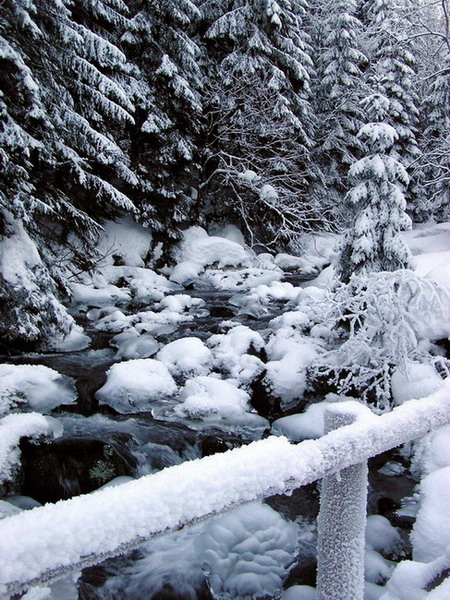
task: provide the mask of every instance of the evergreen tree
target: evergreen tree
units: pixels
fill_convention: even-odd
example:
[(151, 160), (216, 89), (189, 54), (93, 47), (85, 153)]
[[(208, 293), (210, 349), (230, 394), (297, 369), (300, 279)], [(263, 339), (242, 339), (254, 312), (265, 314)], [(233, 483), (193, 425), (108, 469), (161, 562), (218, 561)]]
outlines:
[(347, 177), (349, 166), (361, 155), (362, 145), (357, 135), (362, 123), (362, 112), (359, 103), (362, 93), (362, 85), (363, 75), (361, 69), (367, 62), (367, 58), (359, 49), (358, 35), (362, 26), (354, 14), (356, 9), (355, 0), (340, 0), (323, 5), (321, 13), (329, 16), (320, 22), (320, 36), (323, 41), (321, 54), (318, 59), (319, 63), (316, 102), (317, 111), (320, 116), (319, 121), (318, 144), (316, 155), (323, 174), (327, 193), (335, 192), (338, 202), (348, 188)]
[[(14, 279), (14, 302), (8, 301), (5, 315), (7, 329), (20, 336), (21, 328), (12, 323), (27, 311), (31, 314), (28, 338), (38, 340), (45, 320), (53, 320), (56, 332), (67, 333), (69, 319), (54, 297), (51, 301), (46, 295), (52, 292), (66, 293), (67, 268), (88, 269), (96, 260), (93, 244), (102, 220), (135, 210), (128, 194), (139, 182), (129, 166), (129, 161), (121, 144), (128, 126), (133, 122), (133, 107), (117, 77), (125, 69), (125, 56), (105, 35), (107, 18), (125, 20), (112, 7), (127, 9), (119, 0), (89, 0), (73, 4), (68, 0), (7, 0), (2, 7), (0, 51), (2, 61), (0, 111), (3, 146), (1, 153), (1, 200), (0, 231), (6, 240), (20, 237), (22, 222), (26, 229), (22, 235), (31, 235), (30, 248), (34, 242), (39, 249), (39, 279), (30, 295), (26, 282), (33, 276)], [(6, 279), (1, 278), (0, 298), (8, 299), (12, 292)], [(114, 19), (108, 24), (112, 30), (119, 22)], [(97, 21), (103, 35), (95, 31)], [(43, 307), (59, 307), (54, 311)], [(42, 309), (46, 316), (37, 316)]]
[(353, 273), (367, 273), (381, 271), (392, 271), (410, 266), (410, 258), (409, 251), (399, 235), (400, 231), (409, 229), (411, 222), (405, 211), (406, 205), (403, 189), (410, 183), (405, 169), (397, 159), (393, 148), (398, 138), (397, 130), (387, 122), (391, 112), (389, 99), (378, 92), (370, 95), (363, 100), (363, 106), (369, 121), (359, 130), (358, 137), (366, 144), (367, 154), (351, 166), (349, 175), (352, 187), (347, 195), (347, 200), (352, 220), (352, 225), (345, 237), (338, 270), (341, 280), (347, 283)]
[(422, 220), (433, 216), (441, 220), (447, 219), (449, 215), (450, 199), (450, 59), (431, 83), (428, 93), (424, 99), (422, 110), (424, 125), (422, 136), (423, 156), (420, 166), (419, 173), (423, 178), (426, 200), (422, 207), (423, 212)]
[(322, 219), (306, 195), (313, 178), (313, 168), (310, 155), (315, 123), (310, 103), (311, 95), (309, 83), (312, 71), (311, 49), (304, 23), (308, 6), (305, 1), (277, 0), (234, 0), (224, 3), (207, 0), (199, 1), (202, 17), (203, 39), (207, 49), (206, 61), (211, 74), (208, 81), (206, 116), (208, 123), (208, 144), (206, 149), (202, 195), (203, 206), (210, 207), (211, 218), (235, 221), (244, 228), (250, 242), (279, 247), (296, 244), (299, 231), (311, 227)]
[[(136, 186), (138, 180), (129, 167), (126, 155), (115, 140), (120, 138), (120, 133), (132, 120), (133, 106), (129, 101), (122, 86), (114, 80), (113, 74), (123, 69), (125, 57), (116, 46), (75, 20), (70, 10), (71, 3), (54, 0), (20, 0), (4, 4), (4, 18), (2, 24), (5, 69), (2, 83), (3, 95), (2, 117), (6, 140), (4, 161), (8, 167), (4, 170), (7, 208), (42, 233), (39, 215), (65, 223), (69, 218), (86, 233), (97, 231), (96, 220), (135, 209), (129, 198), (120, 188)], [(84, 10), (99, 9), (103, 2), (86, 2)], [(27, 180), (30, 194), (19, 193)], [(86, 20), (94, 20), (89, 14)], [(14, 171), (18, 177), (11, 177)]]
[(176, 227), (191, 220), (195, 209), (195, 194), (191, 189), (197, 185), (199, 164), (197, 144), (201, 129), (202, 109), (201, 93), (202, 85), (200, 70), (197, 62), (198, 48), (190, 36), (190, 30), (199, 15), (197, 7), (189, 0), (139, 0), (131, 4), (133, 12), (132, 27), (122, 36), (122, 42), (132, 66), (133, 77), (128, 90), (136, 106), (136, 123), (131, 132), (131, 158), (139, 173), (146, 183), (146, 197), (140, 203), (141, 219), (155, 230), (160, 231), (173, 240), (176, 236)]
[(420, 203), (421, 187), (412, 167), (420, 157), (421, 152), (417, 140), (418, 130), (419, 100), (416, 91), (416, 62), (411, 44), (404, 38), (399, 9), (391, 0), (367, 0), (362, 6), (362, 12), (366, 25), (366, 46), (371, 60), (370, 85), (375, 85), (378, 91), (389, 99), (389, 109), (388, 122), (396, 129), (397, 137), (394, 144), (393, 152), (409, 172), (410, 181), (406, 194), (408, 209), (411, 213), (415, 213), (415, 207)]

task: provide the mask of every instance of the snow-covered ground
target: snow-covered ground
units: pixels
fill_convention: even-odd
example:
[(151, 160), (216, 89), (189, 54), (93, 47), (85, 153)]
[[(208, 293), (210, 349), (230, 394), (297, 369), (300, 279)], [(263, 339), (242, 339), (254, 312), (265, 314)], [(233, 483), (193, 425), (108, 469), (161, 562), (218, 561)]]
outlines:
[[(101, 244), (105, 257), (95, 275), (84, 274), (73, 286), (72, 314), (87, 321), (89, 330), (109, 336), (115, 362), (108, 370), (106, 382), (96, 393), (97, 400), (124, 415), (151, 414), (159, 420), (179, 422), (199, 430), (215, 427), (259, 439), (265, 430), (297, 441), (322, 436), (324, 408), (343, 399), (334, 392), (311, 398), (310, 375), (313, 365), (340, 366), (342, 342), (334, 326), (341, 296), (333, 292), (333, 261), (336, 257), (335, 236), (318, 236), (305, 239), (303, 256), (256, 254), (244, 244), (241, 233), (231, 226), (210, 234), (198, 226), (187, 230), (175, 254), (176, 264), (157, 273), (147, 267), (151, 234), (129, 220), (107, 224)], [(420, 588), (449, 564), (450, 524), (446, 510), (450, 480), (450, 448), (444, 430), (433, 432), (414, 445), (411, 453), (414, 471), (422, 480), (417, 492), (420, 502), (413, 534), (413, 563), (390, 561), (399, 548), (398, 532), (382, 517), (369, 517), (367, 538), (365, 599), (402, 600), (420, 598), (446, 599), (446, 580), (430, 592)], [(255, 529), (252, 511), (223, 518), (222, 524), (206, 526), (197, 541), (187, 535), (185, 569), (192, 569), (194, 582), (206, 573), (217, 596), (257, 598), (262, 592), (281, 598), (281, 583), (286, 569), (295, 550), (295, 527), (266, 507), (254, 506), (254, 513), (281, 535), (273, 547)], [(397, 355), (403, 357), (392, 373), (392, 402), (397, 405), (439, 390), (448, 366), (435, 336), (446, 339), (450, 334), (450, 312), (445, 290), (450, 296), (450, 223), (424, 225), (403, 235), (416, 259), (416, 273), (427, 283), (413, 288), (406, 277), (401, 284), (409, 290), (433, 290), (429, 311), (412, 311), (416, 296), (404, 302), (403, 330), (411, 339), (401, 339)], [(20, 460), (17, 446), (20, 435), (58, 435), (56, 425), (34, 413), (21, 415), (25, 409), (46, 413), (58, 406), (76, 402), (73, 381), (42, 365), (0, 365), (2, 377), (0, 385), (0, 429), (19, 417), (29, 421), (14, 421), (12, 438), (2, 445), (3, 476), (8, 478)], [(173, 548), (162, 540), (129, 572), (130, 586), (141, 586), (144, 572), (156, 577), (163, 561), (173, 565)], [(224, 296), (233, 318), (224, 317), (214, 333), (195, 335), (197, 325), (209, 316), (202, 293), (211, 288)], [(307, 586), (293, 586), (282, 595), (283, 600), (313, 599), (316, 590)], [(69, 599), (73, 584), (69, 582), (67, 596), (51, 587), (27, 593), (26, 598)], [(268, 397), (266, 410), (254, 402), (256, 385), (265, 389)], [(303, 413), (279, 417), (305, 399), (308, 405)], [(193, 551), (207, 554), (209, 567), (192, 562)], [(79, 328), (76, 341), (59, 341), (60, 348), (79, 350)], [(374, 367), (360, 359), (358, 378)], [(396, 316), (380, 315), (381, 322), (396, 323)], [(55, 416), (63, 424), (64, 414)], [(298, 284), (299, 277), (311, 280)], [(267, 558), (259, 560), (258, 551)]]

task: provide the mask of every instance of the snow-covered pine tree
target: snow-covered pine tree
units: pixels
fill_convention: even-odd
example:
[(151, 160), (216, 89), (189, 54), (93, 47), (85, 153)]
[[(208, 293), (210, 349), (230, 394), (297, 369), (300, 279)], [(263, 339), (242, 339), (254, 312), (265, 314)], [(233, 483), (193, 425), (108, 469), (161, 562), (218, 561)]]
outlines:
[(300, 231), (310, 228), (327, 218), (311, 204), (307, 192), (314, 174), (310, 154), (315, 123), (311, 105), (310, 79), (313, 68), (309, 41), (304, 22), (309, 8), (306, 0), (234, 0), (224, 3), (213, 0), (197, 0), (202, 15), (201, 28), (206, 53), (204, 60), (211, 75), (207, 80), (206, 109), (208, 133), (201, 200), (208, 219), (234, 221), (243, 228), (250, 243), (272, 247), (295, 246)]
[[(34, 251), (45, 286), (36, 284), (31, 295), (21, 288), (32, 275), (14, 280), (14, 299), (2, 317), (6, 320), (0, 325), (19, 337), (26, 338), (14, 321), (30, 311), (29, 341), (40, 339), (45, 320), (55, 322), (55, 332), (67, 333), (67, 321), (61, 306), (54, 312), (45, 310), (38, 319), (39, 307), (50, 306), (46, 293), (50, 290), (66, 291), (65, 282), (68, 266), (77, 262), (77, 268), (87, 268), (92, 262), (92, 241), (99, 229), (99, 220), (134, 210), (132, 202), (124, 191), (136, 185), (137, 179), (129, 168), (127, 156), (117, 143), (131, 119), (132, 107), (122, 86), (113, 77), (124, 68), (125, 57), (115, 45), (83, 24), (83, 19), (72, 13), (73, 3), (68, 0), (6, 0), (2, 6), (1, 37), (2, 74), (0, 79), (2, 108), (1, 116), (4, 145), (2, 151), (2, 217), (1, 230), (6, 239), (28, 236), (30, 246), (35, 243)], [(81, 2), (76, 5), (88, 24), (96, 24), (96, 15), (101, 7), (124, 5), (118, 0), (85, 1), (81, 11)], [(7, 297), (12, 293), (3, 277), (0, 295)], [(101, 15), (103, 28), (106, 15)], [(72, 243), (77, 235), (79, 243)]]
[(433, 80), (424, 99), (422, 109), (423, 125), (422, 140), (423, 152), (419, 172), (423, 178), (423, 182), (426, 200), (421, 206), (423, 211), (422, 220), (432, 216), (440, 220), (448, 220), (450, 208), (450, 58)]
[(408, 0), (409, 13), (407, 13), (409, 28), (407, 35), (415, 45), (418, 61), (421, 98), (420, 113), (420, 142), (422, 156), (415, 166), (417, 174), (423, 185), (422, 202), (416, 205), (414, 215), (415, 220), (424, 221), (431, 217), (443, 220), (448, 219), (450, 203), (450, 5), (444, 1), (435, 4), (419, 3), (415, 0)]
[(365, 34), (366, 40), (365, 44), (371, 63), (370, 77), (376, 76), (378, 90), (389, 99), (389, 123), (396, 128), (397, 135), (393, 151), (408, 171), (410, 181), (406, 194), (408, 211), (413, 214), (420, 203), (421, 190), (419, 180), (411, 166), (419, 159), (421, 154), (417, 139), (418, 132), (419, 100), (416, 90), (416, 60), (413, 52), (414, 48), (405, 35), (405, 25), (402, 21), (402, 11), (392, 0), (366, 0), (362, 6), (362, 12), (366, 26)]
[(320, 4), (318, 13), (315, 18), (321, 17), (316, 35), (322, 49), (317, 60), (318, 64), (315, 103), (316, 112), (319, 116), (319, 123), (315, 154), (322, 170), (326, 193), (334, 194), (338, 203), (348, 188), (347, 178), (349, 166), (361, 156), (362, 146), (357, 134), (362, 124), (362, 111), (359, 103), (363, 93), (363, 75), (361, 70), (368, 62), (366, 56), (359, 50), (359, 36), (362, 25), (355, 16), (356, 4), (355, 0), (339, 0)]
[(122, 44), (132, 65), (133, 79), (127, 91), (136, 106), (136, 121), (131, 133), (131, 158), (147, 187), (146, 196), (139, 204), (141, 219), (168, 240), (176, 238), (176, 227), (191, 221), (195, 207), (196, 192), (192, 190), (197, 186), (199, 163), (197, 147), (202, 118), (202, 103), (201, 99), (202, 79), (197, 61), (198, 49), (191, 37), (191, 31), (200, 13), (191, 0), (135, 0), (129, 4), (133, 13), (132, 26), (122, 37)]
[(358, 137), (366, 144), (367, 154), (351, 166), (349, 174), (352, 187), (348, 193), (347, 198), (352, 223), (344, 239), (338, 271), (341, 280), (347, 283), (353, 273), (367, 273), (381, 271), (392, 271), (410, 266), (410, 252), (398, 233), (410, 227), (411, 222), (405, 211), (406, 205), (404, 191), (409, 182), (406, 170), (398, 160), (393, 148), (398, 136), (395, 128), (387, 122), (391, 113), (390, 100), (380, 92), (375, 92), (366, 97), (362, 103), (368, 122), (359, 130)]
[[(113, 44), (75, 20), (70, 9), (72, 3), (53, 0), (8, 1), (3, 5), (4, 13), (2, 33), (9, 46), (3, 96), (7, 135), (19, 127), (24, 133), (19, 134), (23, 142), (26, 137), (32, 146), (22, 151), (12, 149), (9, 158), (10, 165), (17, 164), (23, 175), (38, 192), (31, 197), (22, 196), (22, 214), (31, 226), (36, 223), (36, 231), (43, 232), (38, 215), (43, 214), (66, 225), (69, 219), (85, 233), (93, 233), (97, 230), (96, 220), (134, 209), (132, 202), (119, 188), (123, 185), (135, 186), (138, 180), (128, 167), (126, 155), (114, 140), (132, 119), (131, 113), (133, 108), (123, 89), (114, 79), (113, 74), (121, 70), (126, 58)], [(8, 193), (10, 209), (18, 206), (12, 191)], [(93, 7), (97, 10), (102, 2), (86, 2), (85, 11)], [(22, 161), (24, 151), (28, 160)]]

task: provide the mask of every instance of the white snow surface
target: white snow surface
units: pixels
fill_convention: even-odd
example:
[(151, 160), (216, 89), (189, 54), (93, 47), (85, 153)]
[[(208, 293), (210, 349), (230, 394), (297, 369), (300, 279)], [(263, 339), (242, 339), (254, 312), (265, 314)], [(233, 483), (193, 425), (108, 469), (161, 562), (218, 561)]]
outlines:
[(54, 370), (43, 365), (22, 365), (0, 364), (0, 417), (12, 411), (19, 411), (29, 410), (44, 413), (49, 412), (58, 406), (64, 404), (71, 404), (76, 401), (77, 395), (73, 381)]
[(316, 589), (310, 586), (304, 585), (298, 585), (290, 587), (286, 590), (280, 600), (317, 600), (317, 596)]
[(149, 253), (152, 239), (152, 235), (150, 230), (136, 223), (131, 217), (127, 216), (117, 221), (107, 221), (104, 225), (104, 230), (98, 241), (98, 248), (103, 254), (102, 266), (114, 264), (114, 256), (120, 256), (124, 264), (130, 266), (143, 267), (145, 259)]
[(157, 357), (167, 368), (173, 376), (181, 376), (188, 377), (206, 375), (211, 371), (213, 359), (212, 353), (200, 339), (196, 337), (185, 337), (176, 340), (167, 344), (158, 352)]
[(245, 248), (238, 243), (227, 238), (216, 236), (208, 236), (207, 232), (201, 227), (196, 226), (188, 229), (183, 233), (183, 239), (178, 248), (177, 257), (178, 263), (170, 276), (170, 280), (180, 284), (185, 283), (188, 279), (197, 277), (203, 271), (206, 266), (217, 264), (220, 268), (228, 267), (249, 266), (253, 263), (254, 256), (250, 249)]
[(450, 580), (446, 578), (432, 590), (428, 593), (425, 588), (428, 584), (437, 578), (446, 570), (450, 567), (450, 548), (445, 553), (433, 561), (424, 563), (416, 561), (403, 561), (398, 564), (386, 586), (386, 590), (379, 600), (447, 600), (450, 596)]
[(425, 397), (438, 390), (442, 384), (442, 380), (432, 365), (409, 361), (408, 360), (403, 368), (397, 367), (394, 372), (391, 378), (391, 389), (394, 401), (397, 405), (414, 398), (420, 398)]
[(174, 395), (177, 391), (177, 386), (166, 366), (160, 361), (148, 358), (149, 359), (136, 359), (112, 365), (107, 374), (107, 380), (103, 387), (97, 391), (96, 396), (101, 402), (111, 406), (121, 413), (145, 412), (151, 410), (151, 403), (162, 398)]
[(59, 437), (62, 433), (63, 428), (60, 422), (51, 417), (47, 417), (34, 412), (25, 414), (21, 413), (8, 415), (0, 419), (0, 483), (11, 479), (15, 466), (19, 463), (20, 457), (20, 452), (18, 447), (21, 437), (31, 437), (36, 438), (40, 436), (55, 437)]
[(442, 389), (425, 399), (410, 401), (379, 417), (368, 411), (362, 416), (360, 405), (343, 401), (338, 409), (346, 411), (355, 409), (360, 416), (357, 422), (331, 432), (319, 440), (308, 440), (293, 446), (285, 438), (271, 437), (238, 449), (178, 465), (120, 486), (23, 512), (0, 521), (0, 559), (4, 562), (0, 576), (0, 593), (7, 591), (5, 585), (38, 577), (48, 569), (58, 572), (68, 565), (77, 564), (82, 556), (114, 552), (132, 542), (139, 543), (147, 536), (166, 529), (172, 529), (206, 515), (265, 496), (288, 491), (363, 460), (421, 435), (435, 427), (450, 422), (450, 378)]
[(220, 423), (224, 421), (233, 424), (243, 424), (255, 423), (266, 425), (267, 423), (263, 418), (253, 414), (248, 414), (250, 410), (249, 401), (249, 394), (235, 385), (233, 380), (228, 381), (212, 376), (200, 376), (187, 381), (180, 395), (181, 403), (174, 407), (174, 412), (177, 416), (201, 420), (212, 423)]
[(413, 466), (416, 474), (421, 475), (427, 475), (437, 470), (450, 465), (450, 425), (445, 425), (431, 432), (415, 444), (415, 448)]
[(280, 418), (274, 421), (272, 425), (272, 434), (285, 436), (293, 442), (298, 442), (307, 439), (315, 439), (321, 437), (324, 433), (324, 414), (331, 402), (323, 401), (318, 403), (309, 405), (303, 413), (295, 414)]
[(412, 230), (402, 234), (414, 256), (414, 261), (416, 264), (416, 273), (422, 277), (429, 279), (444, 286), (450, 293), (450, 222), (437, 224), (431, 223), (418, 226)]
[(440, 557), (450, 546), (450, 514), (448, 509), (450, 502), (450, 465), (435, 471), (423, 479), (420, 484), (420, 506), (411, 536), (413, 548), (413, 560), (425, 562), (430, 562)]

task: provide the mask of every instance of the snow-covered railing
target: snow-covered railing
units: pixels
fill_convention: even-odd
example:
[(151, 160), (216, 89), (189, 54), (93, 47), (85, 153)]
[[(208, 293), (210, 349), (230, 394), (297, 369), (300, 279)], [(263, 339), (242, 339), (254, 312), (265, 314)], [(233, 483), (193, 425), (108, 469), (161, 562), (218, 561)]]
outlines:
[[(323, 563), (319, 543), (318, 600), (361, 600), (362, 582), (345, 591), (345, 596), (333, 591), (333, 583), (342, 578), (342, 570), (351, 573), (346, 579), (353, 579), (358, 572), (363, 534), (356, 532), (359, 542), (354, 545), (352, 521), (364, 522), (365, 514), (353, 515), (353, 501), (365, 469), (358, 467), (369, 458), (424, 435), (430, 431), (450, 422), (450, 378), (439, 391), (423, 399), (410, 401), (381, 416), (376, 416), (367, 408), (356, 402), (337, 403), (331, 407), (329, 429), (341, 424), (342, 419), (356, 421), (332, 431), (317, 440), (308, 440), (295, 445), (284, 438), (271, 437), (231, 451), (182, 464), (122, 485), (20, 513), (0, 521), (0, 595), (7, 597), (31, 586), (123, 553), (153, 537), (175, 531), (248, 502), (277, 494), (286, 494), (299, 487), (323, 478), (335, 488), (321, 508), (321, 536), (334, 535), (333, 549), (340, 552), (338, 562), (344, 567), (338, 573), (327, 555)], [(335, 510), (332, 503), (339, 495), (343, 501), (338, 528), (330, 531), (323, 524)], [(358, 471), (339, 474), (343, 482), (356, 481), (356, 488), (345, 490), (332, 475), (350, 467)]]

